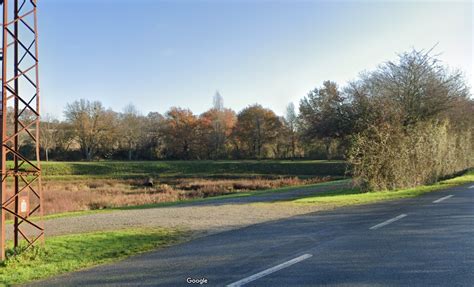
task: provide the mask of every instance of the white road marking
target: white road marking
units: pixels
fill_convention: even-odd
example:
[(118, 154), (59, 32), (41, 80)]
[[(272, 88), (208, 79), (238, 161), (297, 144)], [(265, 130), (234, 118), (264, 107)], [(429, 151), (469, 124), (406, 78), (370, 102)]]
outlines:
[(450, 198), (454, 196), (453, 195), (449, 195), (438, 199), (432, 202), (434, 203), (438, 203), (445, 200)]
[(474, 185), (468, 187), (471, 189), (474, 188)]
[(312, 254), (305, 254), (300, 256), (280, 264), (260, 272), (240, 280), (230, 284), (226, 286), (229, 287), (237, 287), (242, 286), (248, 283), (256, 280), (263, 277), (280, 270), (288, 267), (295, 264), (312, 257)]
[(407, 216), (406, 214), (402, 214), (398, 216), (383, 222), (379, 224), (373, 226), (368, 229), (372, 230), (375, 230), (387, 225), (394, 222)]

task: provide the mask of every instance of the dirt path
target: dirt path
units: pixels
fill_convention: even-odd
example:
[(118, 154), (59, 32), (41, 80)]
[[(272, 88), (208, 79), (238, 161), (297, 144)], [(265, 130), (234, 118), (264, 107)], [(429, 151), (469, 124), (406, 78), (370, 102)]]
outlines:
[[(281, 204), (272, 205), (268, 204), (257, 204), (279, 200), (286, 200), (312, 194), (316, 192), (342, 188), (348, 185), (347, 181), (342, 181), (327, 186), (323, 185), (310, 189), (293, 189), (283, 192), (269, 193), (255, 196), (212, 200), (166, 207), (143, 209), (114, 211), (73, 217), (66, 217), (47, 220), (44, 222), (46, 236), (80, 233), (87, 232), (118, 229), (132, 227), (176, 227), (191, 231), (199, 235), (209, 234), (242, 227), (267, 221), (275, 220), (312, 212), (322, 209), (316, 206)], [(7, 227), (7, 237), (11, 237), (11, 226)]]

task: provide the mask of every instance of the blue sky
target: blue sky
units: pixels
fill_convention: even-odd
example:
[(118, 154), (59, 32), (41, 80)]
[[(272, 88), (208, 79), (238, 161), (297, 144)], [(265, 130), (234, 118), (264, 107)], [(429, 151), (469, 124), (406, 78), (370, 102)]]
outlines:
[(469, 83), (473, 83), (473, 2), (413, 1), (370, 2), (350, 1), (216, 1), (92, 0), (39, 0), (40, 70), (42, 101), (42, 112), (61, 118), (66, 104), (78, 99), (100, 100), (105, 106), (119, 111), (132, 102), (144, 114), (153, 111), (164, 112), (172, 106), (186, 107), (199, 114), (211, 106), (214, 93), (219, 90), (227, 107), (239, 110), (250, 104), (259, 103), (282, 115), (288, 102), (297, 103), (311, 89), (321, 85), (324, 80), (332, 80), (342, 85), (356, 78), (361, 71), (374, 69), (381, 62), (396, 59), (396, 54), (413, 48), (428, 49), (438, 43), (435, 51), (443, 62), (453, 68), (459, 68), (465, 73)]

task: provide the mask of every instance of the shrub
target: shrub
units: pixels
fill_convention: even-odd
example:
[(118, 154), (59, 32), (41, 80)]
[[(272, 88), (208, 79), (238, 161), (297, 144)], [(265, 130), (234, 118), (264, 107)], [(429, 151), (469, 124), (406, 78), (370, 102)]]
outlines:
[(448, 121), (429, 121), (421, 122), (407, 128), (401, 126), (386, 123), (376, 126), (371, 126), (361, 133), (355, 135), (349, 154), (349, 159), (351, 163), (356, 185), (360, 186), (366, 190), (388, 190), (409, 187), (437, 182), (440, 178), (452, 175), (474, 166), (474, 140), (472, 130), (456, 131)]

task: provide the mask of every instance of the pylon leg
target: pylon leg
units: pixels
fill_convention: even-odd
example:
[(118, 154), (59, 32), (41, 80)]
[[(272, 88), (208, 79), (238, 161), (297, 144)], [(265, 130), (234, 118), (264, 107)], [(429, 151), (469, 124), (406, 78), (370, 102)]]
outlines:
[[(0, 52), (0, 57), (2, 64), (2, 96), (0, 133), (2, 138), (1, 151), (1, 167), (2, 175), (0, 189), (2, 206), (1, 210), (0, 259), (5, 259), (6, 240), (5, 221), (6, 217), (13, 218), (13, 247), (18, 247), (21, 241), (24, 240), (26, 249), (44, 238), (44, 230), (41, 219), (43, 211), (42, 206), (41, 169), (39, 151), (39, 123), (40, 125), (38, 62), (37, 11), (36, 0), (5, 0), (0, 2), (3, 9), (2, 38), (2, 48)], [(26, 145), (32, 145), (34, 152), (20, 148)]]

